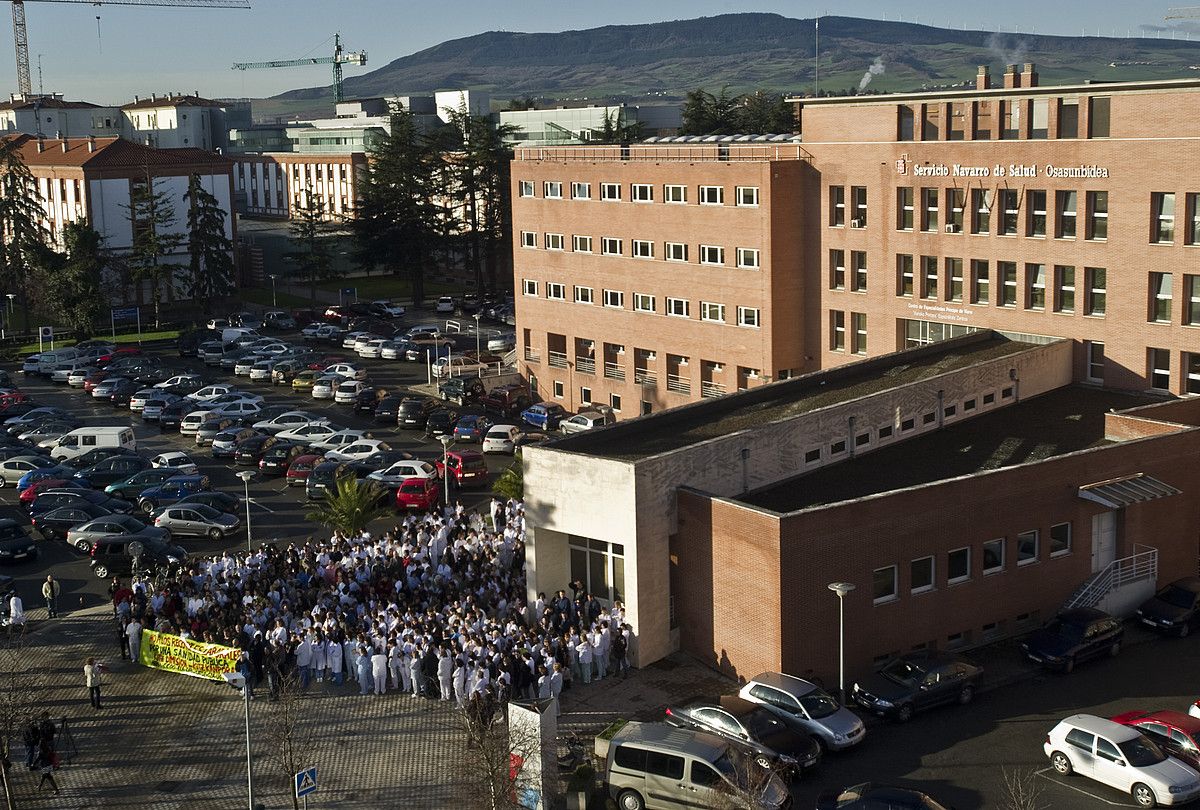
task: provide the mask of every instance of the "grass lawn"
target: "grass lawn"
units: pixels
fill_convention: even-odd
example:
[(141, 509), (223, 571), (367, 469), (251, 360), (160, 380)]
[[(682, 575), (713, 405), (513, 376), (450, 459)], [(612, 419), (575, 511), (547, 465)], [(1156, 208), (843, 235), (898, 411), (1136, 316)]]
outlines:
[[(358, 299), (364, 301), (387, 299), (410, 299), (412, 296), (410, 279), (388, 275), (337, 279), (319, 283), (319, 288), (336, 292), (344, 288), (356, 287)], [(425, 285), (426, 297), (439, 295), (459, 290), (456, 285), (427, 281)]]
[(267, 307), (272, 307), (276, 306), (287, 309), (300, 308), (307, 308), (311, 306), (311, 302), (309, 298), (278, 291), (273, 298), (271, 290), (260, 288), (242, 288), (237, 291), (237, 295), (241, 300)]
[[(148, 342), (164, 340), (172, 340), (178, 338), (181, 330), (166, 330), (154, 332), (143, 332), (140, 336), (141, 342)], [(118, 345), (140, 342), (138, 333), (116, 335), (115, 340), (110, 334), (96, 334), (95, 339), (107, 340)], [(22, 354), (40, 351), (39, 343), (30, 343), (16, 349), (17, 353)], [(76, 340), (61, 340), (55, 339), (54, 344), (55, 349), (67, 348), (75, 344)], [(50, 350), (47, 345), (46, 350)]]

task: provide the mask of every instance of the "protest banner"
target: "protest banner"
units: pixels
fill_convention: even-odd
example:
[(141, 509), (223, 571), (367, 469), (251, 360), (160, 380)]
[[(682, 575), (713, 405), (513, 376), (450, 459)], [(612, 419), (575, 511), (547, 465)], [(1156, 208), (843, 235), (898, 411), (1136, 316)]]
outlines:
[(221, 681), (223, 674), (234, 672), (241, 654), (240, 650), (222, 645), (194, 641), (176, 635), (147, 630), (141, 633), (139, 660), (144, 666), (211, 680)]

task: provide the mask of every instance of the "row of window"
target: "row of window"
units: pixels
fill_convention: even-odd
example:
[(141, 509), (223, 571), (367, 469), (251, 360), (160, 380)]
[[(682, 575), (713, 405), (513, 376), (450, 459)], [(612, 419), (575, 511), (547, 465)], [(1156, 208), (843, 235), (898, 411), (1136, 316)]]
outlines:
[[(628, 256), (633, 258), (653, 260), (658, 257), (657, 243), (649, 240), (630, 240), (630, 253), (625, 254), (625, 240), (615, 237), (600, 237), (600, 256)], [(724, 266), (726, 262), (726, 250), (724, 246), (699, 244), (697, 254), (700, 265)], [(669, 262), (688, 263), (692, 255), (689, 243), (669, 242), (662, 243), (661, 258)], [(736, 267), (744, 269), (758, 269), (762, 266), (760, 249), (738, 247), (734, 251)], [(573, 235), (571, 239), (571, 251), (577, 253), (594, 254), (595, 242), (593, 236)], [(566, 251), (566, 238), (563, 233), (543, 233), (542, 248), (552, 251)], [(527, 249), (538, 249), (538, 233), (531, 231), (520, 231), (520, 246)]]
[[(909, 564), (907, 585), (909, 594), (916, 595), (932, 591), (940, 586), (945, 587), (969, 581), (977, 573), (973, 559), (977, 548), (965, 546), (940, 555), (930, 555), (911, 560)], [(877, 605), (897, 600), (900, 595), (900, 567), (894, 564), (875, 569), (873, 573), (873, 603)], [(1004, 536), (983, 542), (978, 549), (981, 560), (978, 573), (986, 576), (1003, 572), (1007, 566), (1008, 540)], [(1035, 563), (1039, 560), (1041, 551), (1041, 536), (1038, 528), (1018, 533), (1015, 544), (1016, 566), (1023, 566)], [(1051, 525), (1049, 533), (1049, 557), (1055, 558), (1069, 554), (1072, 550), (1072, 523), (1064, 522)], [(939, 558), (945, 572), (938, 572)]]
[[(921, 141), (936, 141), (944, 139), (952, 141), (1001, 139), (1006, 140), (1074, 139), (1080, 137), (1080, 97), (1046, 98), (1042, 97), (992, 100), (968, 100), (897, 106), (897, 133), (899, 141), (914, 141), (919, 131)], [(1111, 99), (1105, 95), (1085, 98), (1088, 113), (1086, 138), (1106, 138), (1110, 136)], [(1051, 127), (1051, 109), (1055, 112), (1053, 131)]]
[[(1170, 392), (1172, 386), (1172, 351), (1161, 348), (1148, 348), (1148, 377), (1152, 388)], [(1200, 352), (1183, 352), (1181, 366), (1184, 374), (1181, 387), (1184, 392), (1191, 394), (1200, 394)]]
[[(722, 185), (698, 185), (696, 189), (696, 199), (700, 205), (725, 206), (726, 188)], [(629, 183), (628, 188), (628, 200), (637, 203), (652, 203), (656, 201), (656, 192), (660, 187), (646, 183)], [(661, 186), (661, 202), (669, 204), (687, 204), (689, 200), (689, 185), (665, 184)], [(738, 207), (758, 207), (760, 198), (759, 188), (751, 186), (734, 186), (733, 203)], [(617, 182), (604, 182), (599, 184), (599, 200), (619, 202), (624, 199), (625, 185)], [(593, 200), (592, 184), (588, 182), (570, 182), (569, 187), (571, 200)], [(542, 181), (542, 199), (564, 199), (564, 183), (560, 181)], [(521, 180), (518, 189), (519, 196), (523, 198), (536, 198), (535, 181)]]
[[(865, 356), (867, 352), (867, 319), (865, 313), (850, 312), (850, 319), (851, 334), (850, 339), (850, 350), (852, 354)], [(838, 352), (846, 352), (846, 312), (830, 310), (831, 350)]]
[[(698, 309), (700, 320), (707, 322), (726, 323), (726, 304), (700, 300)], [(664, 297), (665, 305), (662, 313), (671, 317), (692, 318), (691, 299)], [(658, 299), (655, 295), (636, 292), (631, 294), (634, 312), (658, 313)], [(761, 327), (761, 312), (759, 308), (736, 306), (737, 325), (755, 328)], [(606, 308), (625, 309), (625, 291), (603, 289), (602, 302)], [(594, 287), (575, 285), (573, 289), (573, 299), (575, 303), (590, 305), (595, 304)], [(544, 282), (545, 296), (548, 300), (566, 301), (566, 285), (556, 282)], [(539, 294), (539, 284), (536, 280), (522, 279), (522, 295), (536, 298)]]

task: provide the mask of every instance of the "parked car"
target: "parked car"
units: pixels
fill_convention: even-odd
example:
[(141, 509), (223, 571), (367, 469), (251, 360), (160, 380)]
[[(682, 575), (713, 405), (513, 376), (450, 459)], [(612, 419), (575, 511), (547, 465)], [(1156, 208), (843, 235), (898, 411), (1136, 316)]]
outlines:
[(258, 421), (253, 424), (254, 429), (273, 435), (277, 435), (283, 431), (309, 424), (328, 424), (329, 418), (305, 411), (295, 410), (289, 410), (272, 418)]
[(610, 409), (605, 409), (604, 411), (594, 410), (582, 412), (561, 421), (558, 426), (559, 431), (565, 434), (570, 434), (598, 428), (615, 422), (615, 417)]
[(1064, 776), (1078, 773), (1130, 795), (1138, 806), (1150, 808), (1163, 804), (1185, 804), (1200, 795), (1200, 773), (1183, 762), (1168, 756), (1158, 745), (1137, 729), (1092, 715), (1076, 714), (1061, 721), (1049, 732), (1043, 745), (1043, 749), (1055, 771)]
[(875, 714), (905, 722), (917, 711), (948, 703), (968, 704), (973, 699), (976, 684), (983, 672), (982, 668), (945, 654), (930, 652), (916, 652), (887, 661), (875, 674), (853, 684), (851, 694), (853, 701), (863, 708)]
[(1021, 645), (1023, 651), (1029, 659), (1050, 669), (1055, 669), (1070, 673), (1078, 662), (1103, 655), (1115, 656), (1120, 652), (1123, 636), (1123, 628), (1119, 620), (1100, 610), (1093, 608), (1074, 608), (1063, 611), (1040, 629), (1029, 635)]
[(434, 436), (453, 434), (459, 415), (458, 411), (454, 409), (441, 407), (431, 411), (427, 416), (425, 429), (427, 435)]
[(385, 442), (380, 440), (367, 438), (359, 438), (358, 440), (333, 448), (326, 449), (326, 459), (347, 462), (360, 461), (382, 451), (389, 451), (393, 448)]
[(456, 376), (445, 380), (439, 384), (438, 391), (442, 400), (450, 401), (463, 405), (477, 400), (486, 393), (486, 388), (483, 382), (478, 377)]
[(241, 498), (235, 494), (210, 490), (203, 490), (183, 496), (175, 504), (197, 503), (205, 505), (221, 511), (233, 514), (238, 514), (241, 506)]
[(209, 489), (210, 483), (208, 476), (201, 474), (178, 474), (156, 485), (148, 487), (138, 494), (138, 506), (144, 512), (149, 513), (161, 506), (175, 503), (188, 495)]
[(127, 454), (121, 454), (104, 459), (91, 466), (81, 470), (72, 477), (87, 486), (102, 488), (126, 479), (135, 474), (144, 470), (150, 469), (150, 460), (137, 455)]
[(700, 699), (683, 706), (668, 707), (665, 712), (667, 724), (703, 731), (727, 738), (748, 748), (755, 760), (761, 767), (798, 774), (817, 765), (821, 756), (821, 749), (817, 742), (796, 724), (782, 718), (765, 707), (736, 696), (723, 696), (716, 699)]
[(126, 539), (137, 539), (147, 542), (164, 542), (168, 536), (163, 530), (148, 526), (137, 518), (123, 514), (112, 514), (86, 522), (68, 531), (67, 542), (81, 551), (91, 551), (102, 538), (119, 537)]
[(865, 726), (860, 718), (814, 683), (794, 676), (773, 672), (766, 672), (752, 678), (743, 685), (738, 694), (744, 699), (761, 705), (781, 716), (796, 722), (812, 735), (823, 748), (830, 750), (843, 750), (859, 743), (865, 738)]
[(830, 791), (824, 791), (817, 797), (816, 810), (948, 810), (947, 806), (942, 804), (927, 794), (910, 788), (876, 784), (868, 782)]
[(16, 484), (28, 473), (33, 470), (54, 468), (58, 463), (40, 455), (31, 453), (0, 462), (0, 488)]
[(301, 443), (281, 440), (266, 449), (259, 460), (259, 468), (264, 474), (275, 475), (285, 475), (293, 461), (308, 452), (307, 446)]
[(1136, 612), (1138, 619), (1144, 624), (1158, 631), (1172, 633), (1180, 637), (1186, 637), (1200, 617), (1200, 577), (1185, 577), (1171, 583), (1141, 605)]
[(265, 453), (275, 444), (290, 444), (286, 441), (270, 435), (254, 432), (255, 433), (237, 442), (234, 448), (233, 457), (235, 465), (244, 466), (258, 466)]
[(563, 407), (554, 403), (539, 403), (526, 408), (520, 415), (523, 422), (533, 427), (543, 430), (552, 430), (557, 428), (563, 419), (568, 418), (569, 414)]
[(275, 310), (264, 312), (263, 321), (264, 325), (268, 328), (284, 331), (289, 331), (295, 329), (297, 324), (295, 318), (287, 312)]
[[(111, 576), (129, 576), (133, 570), (133, 557), (131, 553), (130, 543), (136, 539), (141, 545), (141, 553), (139, 557), (139, 565), (142, 569), (149, 570), (158, 567), (170, 567), (180, 564), (186, 559), (187, 553), (182, 547), (171, 544), (157, 535), (140, 534), (132, 536), (113, 536), (100, 538), (92, 548), (90, 563), (93, 573), (100, 579), (107, 579)], [(164, 532), (156, 527), (147, 527), (147, 532)]]
[(397, 425), (403, 429), (424, 429), (429, 415), (439, 407), (437, 401), (429, 397), (410, 397), (403, 400), (397, 408)]
[(438, 298), (435, 307), (436, 314), (454, 314), (456, 307), (455, 299), (451, 296), (442, 296)]
[[(449, 465), (449, 470), (454, 479), (456, 485), (462, 488), (485, 485), (488, 478), (488, 471), (484, 457), (479, 451), (471, 450), (452, 450), (444, 454), (444, 458)], [(436, 463), (440, 475), (445, 479), (445, 470), (443, 466), (443, 460), (439, 459)]]
[(199, 503), (183, 504), (175, 504), (156, 508), (149, 514), (154, 526), (168, 531), (169, 535), (205, 536), (214, 541), (218, 541), (240, 530), (240, 521), (237, 516)]
[(285, 440), (302, 442), (310, 444), (320, 441), (342, 431), (342, 428), (331, 424), (327, 421), (305, 423), (276, 433), (277, 437)]
[(525, 384), (512, 383), (492, 388), (489, 392), (479, 398), (479, 403), (489, 413), (498, 415), (503, 418), (515, 417), (532, 404)]
[(325, 460), (322, 453), (306, 453), (294, 458), (287, 468), (286, 481), (287, 486), (305, 486), (312, 470)]
[(481, 442), (481, 449), (483, 453), (490, 453), (513, 454), (516, 446), (515, 442), (520, 430), (516, 425), (494, 425), (488, 430)]
[(405, 315), (405, 307), (398, 305), (386, 300), (378, 300), (370, 303), (368, 307), (371, 313), (380, 317), (391, 318), (399, 318)]
[(31, 517), (32, 526), (47, 540), (65, 540), (70, 529), (97, 518), (113, 514), (104, 507), (85, 502), (77, 505), (59, 507)]
[(1170, 755), (1176, 757), (1195, 769), (1200, 770), (1200, 719), (1185, 713), (1168, 710), (1146, 712), (1138, 710), (1123, 713), (1110, 718), (1115, 722), (1135, 728), (1157, 744)]
[(306, 496), (307, 500), (312, 501), (323, 499), (330, 490), (334, 490), (340, 480), (353, 477), (354, 473), (348, 465), (342, 462), (325, 460), (315, 466), (305, 481)]
[(0, 519), (0, 563), (10, 563), (22, 562), (34, 559), (38, 556), (38, 550), (36, 542), (15, 519)]
[(367, 479), (383, 487), (390, 488), (395, 488), (412, 479), (423, 478), (438, 479), (440, 475), (437, 467), (427, 461), (411, 458), (396, 461), (382, 469), (378, 469), (367, 474)]
[(123, 480), (109, 485), (105, 488), (104, 492), (115, 497), (126, 499), (135, 499), (148, 489), (154, 487), (175, 476), (182, 474), (179, 470), (172, 468), (158, 468), (154, 469), (146, 469), (134, 474)]
[(441, 498), (441, 484), (436, 478), (410, 478), (403, 481), (396, 490), (395, 505), (398, 510), (416, 509), (421, 510), (429, 510), (437, 506)]
[(171, 467), (175, 468), (186, 474), (196, 474), (198, 471), (198, 467), (194, 461), (185, 453), (178, 451), (167, 451), (158, 455), (151, 459), (151, 468)]
[(41, 491), (30, 506), (30, 514), (35, 517), (58, 508), (69, 506), (96, 506), (102, 508), (107, 513), (129, 513), (134, 506), (127, 500), (115, 498), (100, 491), (91, 489), (55, 488)]

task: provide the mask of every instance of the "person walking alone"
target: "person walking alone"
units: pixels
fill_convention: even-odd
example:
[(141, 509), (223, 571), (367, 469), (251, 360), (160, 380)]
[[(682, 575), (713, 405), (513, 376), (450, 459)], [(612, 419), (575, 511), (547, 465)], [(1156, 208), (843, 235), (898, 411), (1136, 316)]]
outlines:
[(22, 598), (13, 590), (9, 603), (9, 630), (10, 636), (14, 631), (14, 627), (17, 634), (24, 630), (25, 616)]
[(41, 776), (38, 787), (40, 793), (47, 781), (48, 781), (55, 794), (59, 793), (59, 788), (54, 778), (53, 772), (54, 768), (53, 762), (54, 758), (54, 753), (52, 745), (43, 737), (40, 745), (36, 763), (36, 767), (40, 770)]
[(94, 657), (89, 657), (83, 669), (85, 680), (85, 684), (88, 690), (91, 704), (94, 709), (101, 709), (101, 677), (103, 670), (103, 665), (97, 662)]
[(58, 614), (57, 608), (57, 604), (61, 591), (60, 583), (55, 580), (52, 575), (48, 575), (45, 582), (42, 586), (42, 594), (46, 602), (48, 618), (56, 618)]

